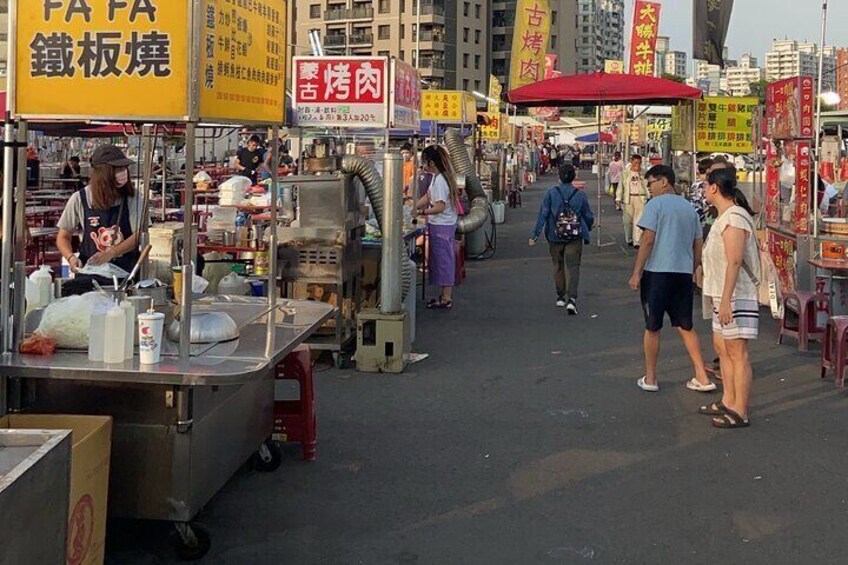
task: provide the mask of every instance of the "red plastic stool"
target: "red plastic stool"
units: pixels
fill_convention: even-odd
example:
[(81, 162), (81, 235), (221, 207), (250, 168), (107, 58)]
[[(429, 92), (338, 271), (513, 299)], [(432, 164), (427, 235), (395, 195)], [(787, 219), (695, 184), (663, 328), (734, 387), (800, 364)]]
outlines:
[(317, 419), (314, 400), (313, 376), (310, 347), (302, 344), (277, 365), (275, 379), (280, 380), (294, 380), (299, 382), (300, 396), (298, 400), (275, 400), (274, 409), (274, 439), (284, 442), (301, 442), (303, 461), (314, 461), (316, 456), (317, 432)]
[[(785, 294), (783, 301), (783, 317), (781, 321), (778, 344), (782, 344), (783, 336), (797, 338), (799, 351), (807, 352), (809, 340), (823, 340), (825, 336), (825, 329), (817, 325), (817, 317), (818, 311), (816, 306), (823, 305), (826, 312), (830, 316), (830, 305), (828, 297), (824, 294), (804, 291), (796, 291)], [(797, 325), (790, 325), (788, 312), (797, 313), (798, 320)]]
[(841, 387), (844, 387), (845, 383), (844, 371), (848, 362), (848, 316), (834, 316), (829, 318), (827, 325), (825, 338), (822, 349), (821, 364), (821, 378), (825, 378), (828, 370), (835, 369), (835, 383)]

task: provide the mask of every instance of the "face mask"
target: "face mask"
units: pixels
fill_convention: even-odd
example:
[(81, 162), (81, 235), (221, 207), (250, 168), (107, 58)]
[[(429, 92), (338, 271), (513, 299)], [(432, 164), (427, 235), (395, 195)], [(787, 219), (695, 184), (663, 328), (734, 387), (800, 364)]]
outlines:
[(128, 169), (120, 169), (115, 171), (115, 175), (116, 183), (118, 187), (123, 187), (128, 183), (129, 179), (129, 173)]

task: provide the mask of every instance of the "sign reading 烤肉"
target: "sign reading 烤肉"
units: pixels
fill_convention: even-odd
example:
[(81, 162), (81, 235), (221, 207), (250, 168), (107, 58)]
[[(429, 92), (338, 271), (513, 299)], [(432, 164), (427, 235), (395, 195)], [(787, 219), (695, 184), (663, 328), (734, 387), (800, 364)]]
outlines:
[(188, 3), (175, 0), (16, 0), (16, 14), (14, 34), (15, 60), (13, 110), (16, 115), (68, 117), (75, 116), (103, 116), (126, 117), (157, 116), (183, 117), (186, 113), (187, 66), (189, 41), (187, 34)]
[(201, 41), (201, 64), (200, 117), (209, 120), (238, 120), (250, 116), (252, 121), (272, 124), (283, 123), (285, 119), (284, 91), (286, 80), (286, 2), (282, 0), (203, 0), (203, 29)]
[(385, 128), (389, 126), (388, 105), (388, 59), (383, 57), (368, 58), (360, 57), (294, 57), (294, 106), (296, 124), (302, 126), (323, 126), (364, 128), (379, 127)]

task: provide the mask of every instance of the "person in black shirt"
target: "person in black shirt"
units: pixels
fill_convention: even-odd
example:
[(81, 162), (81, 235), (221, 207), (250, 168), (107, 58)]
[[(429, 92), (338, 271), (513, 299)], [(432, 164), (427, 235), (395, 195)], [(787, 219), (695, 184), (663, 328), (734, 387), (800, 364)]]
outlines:
[(243, 176), (250, 178), (254, 185), (257, 181), (257, 175), (264, 162), (264, 151), (261, 147), (262, 140), (256, 134), (250, 137), (247, 147), (240, 149), (237, 156), (236, 170)]
[(72, 156), (65, 164), (61, 173), (60, 178), (65, 179), (75, 179), (79, 180), (79, 188), (83, 188), (85, 185), (85, 179), (83, 179), (81, 173), (80, 158), (76, 156)]

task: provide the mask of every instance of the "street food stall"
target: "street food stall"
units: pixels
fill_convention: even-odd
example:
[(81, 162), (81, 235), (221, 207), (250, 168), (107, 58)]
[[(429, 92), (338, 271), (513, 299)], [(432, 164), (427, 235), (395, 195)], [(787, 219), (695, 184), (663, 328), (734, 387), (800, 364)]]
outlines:
[[(182, 276), (172, 289), (174, 307), (169, 302), (150, 314), (142, 310), (138, 320), (156, 319), (159, 326), (140, 324), (141, 349), (128, 340), (128, 356), (118, 362), (92, 361), (87, 351), (55, 344), (55, 354), (20, 353), (20, 345), (30, 334), (25, 324), (24, 167), (14, 177), (15, 163), (24, 161), (28, 125), (31, 121), (90, 120), (123, 124), (167, 124), (184, 127), (186, 172), (194, 171), (197, 130), (204, 124), (250, 124), (272, 128), (274, 164), (278, 158), (276, 131), (284, 119), (286, 0), (234, 4), (223, 0), (152, 1), (87, 7), (82, 3), (55, 2), (46, 7), (40, 3), (18, 0), (10, 5), (10, 41), (14, 55), (9, 62), (10, 116), (5, 125), (5, 163), (0, 308), (2, 355), (0, 359), (0, 413), (71, 413), (108, 415), (114, 418), (109, 504), (110, 516), (171, 521), (178, 527), (182, 556), (197, 557), (209, 550), (209, 536), (191, 520), (242, 464), (259, 449), (268, 468), (279, 462), (279, 448), (272, 443), (275, 366), (335, 312), (330, 305), (278, 298), (276, 291), (277, 253), (270, 253), (266, 297), (198, 295), (194, 284), (198, 226), (192, 213), (185, 213), (182, 228), (184, 249), (174, 266)], [(278, 221), (278, 167), (273, 167), (268, 211), (271, 225)], [(193, 182), (186, 182), (183, 209), (192, 211), (196, 200)], [(143, 247), (148, 243), (146, 212), (137, 225)], [(73, 333), (92, 347), (92, 324)], [(277, 249), (278, 230), (270, 230), (269, 249)], [(42, 321), (55, 305), (71, 304), (58, 299), (41, 312)], [(142, 151), (142, 168), (151, 169), (150, 152)], [(149, 184), (145, 184), (145, 212), (149, 211)], [(109, 57), (90, 50), (108, 48)], [(167, 328), (160, 322), (170, 313)]]

